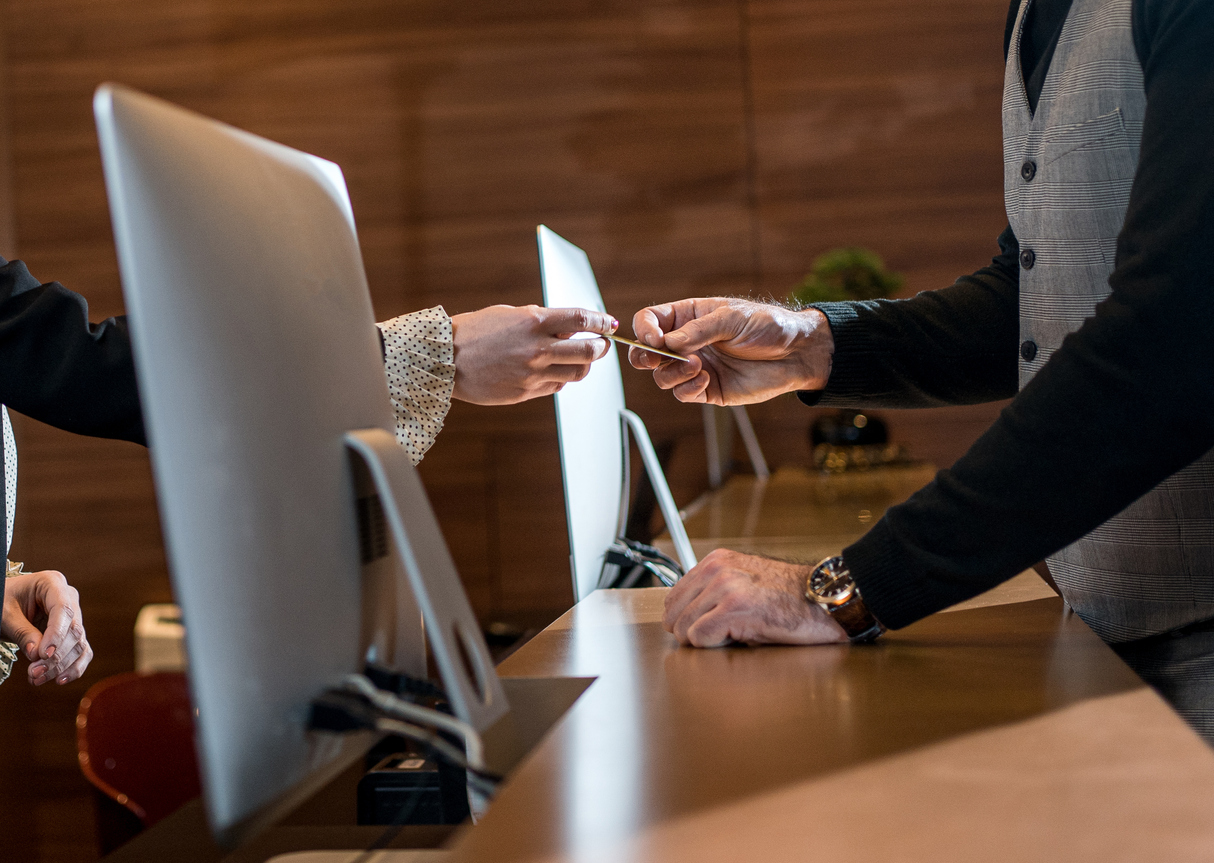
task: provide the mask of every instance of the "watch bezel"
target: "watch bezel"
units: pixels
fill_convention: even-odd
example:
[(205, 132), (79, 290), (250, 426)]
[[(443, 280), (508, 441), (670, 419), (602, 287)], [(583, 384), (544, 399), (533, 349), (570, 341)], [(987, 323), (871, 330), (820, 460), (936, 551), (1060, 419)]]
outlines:
[[(856, 584), (850, 577), (850, 573), (841, 556), (836, 556), (823, 560), (812, 570), (807, 582), (807, 592), (814, 601), (823, 606), (834, 607), (843, 605), (850, 601), (856, 593)], [(823, 593), (823, 582), (828, 575), (835, 582), (841, 577), (847, 577), (847, 584), (836, 593), (829, 594)]]

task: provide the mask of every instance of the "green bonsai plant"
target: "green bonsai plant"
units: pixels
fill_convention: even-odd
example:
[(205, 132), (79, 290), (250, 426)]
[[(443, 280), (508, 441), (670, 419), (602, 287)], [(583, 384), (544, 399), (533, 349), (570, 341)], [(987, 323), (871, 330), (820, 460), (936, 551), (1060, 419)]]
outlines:
[[(811, 446), (815, 466), (827, 474), (908, 463), (909, 458), (904, 447), (889, 442), (886, 424), (877, 417), (852, 411), (840, 411), (817, 417), (810, 430)], [(810, 272), (792, 292), (789, 302), (797, 308), (823, 302), (878, 299), (889, 296), (903, 285), (903, 277), (886, 271), (882, 259), (873, 251), (859, 247), (846, 247), (828, 251), (815, 259)]]
[(796, 305), (803, 306), (823, 302), (872, 299), (888, 297), (903, 285), (903, 279), (900, 275), (887, 272), (880, 256), (870, 250), (859, 247), (846, 247), (828, 251), (815, 259), (810, 272), (793, 291), (790, 298)]

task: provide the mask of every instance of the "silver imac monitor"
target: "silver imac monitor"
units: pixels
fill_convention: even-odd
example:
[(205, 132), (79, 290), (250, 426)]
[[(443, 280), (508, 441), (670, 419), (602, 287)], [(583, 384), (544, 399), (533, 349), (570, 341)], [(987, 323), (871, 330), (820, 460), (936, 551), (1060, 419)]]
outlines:
[[(593, 364), (586, 379), (564, 387), (555, 397), (557, 423), (567, 514), (574, 597), (579, 602), (600, 586), (606, 555), (616, 538), (624, 536), (629, 504), (629, 434), (634, 438), (684, 572), (696, 564), (695, 555), (644, 423), (636, 414), (626, 409), (622, 373), (614, 342), (605, 358)], [(578, 307), (606, 311), (587, 253), (542, 224), (536, 228), (545, 305), (549, 307)]]
[[(428, 641), (457, 716), (483, 731), (507, 710), (505, 698), (419, 479), (393, 436), (393, 417), (350, 201), (338, 166), (121, 87), (106, 84), (96, 94), (94, 106), (174, 594), (183, 611), (206, 808), (216, 838), (230, 846), (304, 796), (364, 751), (370, 739), (320, 734), (306, 729), (310, 700), (371, 660), (424, 677)], [(386, 525), (391, 545), (359, 531), (358, 506), (375, 511), (361, 526)]]

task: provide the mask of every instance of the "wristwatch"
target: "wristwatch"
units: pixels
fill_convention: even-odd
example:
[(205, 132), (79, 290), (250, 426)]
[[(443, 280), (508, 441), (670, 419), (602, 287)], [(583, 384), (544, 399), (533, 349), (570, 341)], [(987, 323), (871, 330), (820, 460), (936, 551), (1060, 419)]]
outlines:
[(866, 606), (842, 556), (834, 556), (824, 560), (813, 569), (807, 579), (805, 594), (807, 600), (821, 606), (844, 631), (852, 643), (869, 642), (887, 631)]

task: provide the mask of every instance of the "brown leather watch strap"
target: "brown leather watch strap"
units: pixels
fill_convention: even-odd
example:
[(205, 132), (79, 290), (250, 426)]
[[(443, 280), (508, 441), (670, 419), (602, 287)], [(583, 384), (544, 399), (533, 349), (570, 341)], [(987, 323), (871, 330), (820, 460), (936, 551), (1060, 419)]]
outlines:
[(841, 627), (853, 642), (871, 641), (884, 632), (884, 628), (869, 610), (859, 593), (855, 592), (846, 602), (828, 609), (832, 617)]

